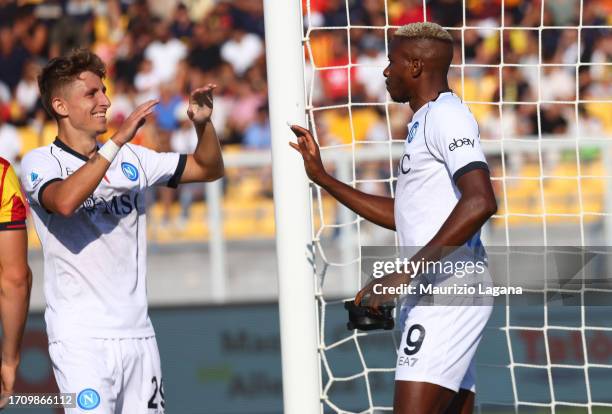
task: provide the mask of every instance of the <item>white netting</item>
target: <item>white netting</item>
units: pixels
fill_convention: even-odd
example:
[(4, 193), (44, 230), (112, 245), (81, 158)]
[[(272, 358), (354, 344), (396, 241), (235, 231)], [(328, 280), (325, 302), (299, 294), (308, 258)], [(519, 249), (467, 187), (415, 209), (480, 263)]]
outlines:
[[(612, 132), (612, 25), (612, 5), (606, 0), (490, 0), (349, 0), (325, 1), (303, 0), (308, 119), (329, 168), (339, 179), (366, 192), (393, 196), (396, 162), (401, 153), (411, 112), (407, 105), (392, 104), (385, 92), (382, 74), (393, 29), (408, 22), (427, 20), (442, 24), (456, 39), (455, 57), (449, 76), (452, 89), (461, 96), (478, 119), (500, 210), (484, 230), (485, 243), (500, 245), (610, 245), (612, 232), (608, 214), (612, 198), (611, 150), (608, 145)], [(608, 308), (599, 307), (590, 314), (583, 307), (553, 309), (544, 303), (540, 308), (496, 308), (479, 353), (479, 412), (567, 412), (607, 412), (612, 405), (612, 327)], [(395, 245), (395, 234), (373, 226), (341, 206), (313, 184), (312, 205), (322, 377), (322, 406), (324, 412), (391, 412), (393, 377), (398, 332), (354, 333), (345, 330), (346, 315), (340, 298), (352, 298), (359, 288), (362, 245)], [(581, 379), (565, 371), (581, 372)]]

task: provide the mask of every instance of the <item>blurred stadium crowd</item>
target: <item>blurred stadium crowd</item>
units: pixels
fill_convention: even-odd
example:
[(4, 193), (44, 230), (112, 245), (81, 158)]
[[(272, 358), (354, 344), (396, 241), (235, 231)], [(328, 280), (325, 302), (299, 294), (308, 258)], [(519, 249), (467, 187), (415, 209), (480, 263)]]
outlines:
[[(155, 96), (160, 99), (153, 122), (147, 123), (134, 141), (160, 151), (189, 151), (195, 147), (195, 135), (186, 116), (185, 102), (189, 90), (209, 82), (217, 84), (213, 120), (226, 151), (264, 150), (270, 147), (264, 41), (263, 1), (259, 0), (48, 0), (0, 0), (0, 155), (19, 167), (20, 156), (33, 148), (53, 141), (56, 127), (41, 107), (36, 80), (39, 69), (51, 58), (76, 47), (92, 48), (108, 65), (107, 87), (112, 101), (107, 139), (138, 103)], [(578, 134), (598, 137), (611, 132), (612, 65), (601, 65), (612, 58), (612, 3), (608, 0), (547, 0), (542, 8), (541, 0), (505, 0), (502, 17), (502, 0), (465, 0), (465, 30), (450, 30), (457, 40), (454, 65), (450, 76), (452, 88), (468, 102), (479, 121), (483, 140), (551, 134)], [(463, 0), (428, 0), (425, 9), (421, 0), (303, 0), (308, 81), (312, 83), (312, 103), (317, 136), (323, 145), (405, 138), (408, 106), (386, 105), (386, 94), (382, 69), (387, 65), (385, 31), (367, 26), (400, 25), (425, 19), (453, 28), (463, 27)], [(240, 189), (241, 174), (228, 174), (226, 195), (246, 193), (269, 200), (272, 191), (268, 171), (258, 171), (253, 186)], [(168, 189), (158, 191), (162, 221), (170, 220), (172, 200), (182, 199), (184, 221), (193, 198), (203, 197), (200, 187), (183, 186), (179, 195)], [(506, 26), (501, 41), (499, 27)], [(358, 104), (349, 111), (347, 103)]]
[[(424, 20), (424, 11), (428, 19), (449, 28), (456, 40), (453, 65), (450, 75), (451, 88), (468, 101), (479, 122), (483, 139), (495, 139), (506, 138), (551, 134), (575, 134), (578, 124), (582, 135), (600, 136), (605, 132), (612, 133), (612, 120), (609, 115), (612, 96), (612, 28), (612, 3), (604, 0), (572, 0), (546, 1), (543, 8), (540, 0), (506, 0), (502, 22), (502, 0), (466, 0), (465, 30), (461, 0), (428, 0), (424, 9), (422, 0), (405, 0), (395, 2), (387, 2), (388, 24), (395, 26)], [(314, 1), (310, 2), (310, 20), (311, 60), (315, 67), (313, 105), (321, 107), (323, 137), (331, 138), (331, 142), (348, 143), (352, 140), (388, 140), (385, 128), (373, 121), (382, 118), (365, 110), (352, 111), (353, 123), (360, 125), (351, 132), (347, 121), (342, 128), (338, 118), (348, 117), (347, 110), (326, 111), (325, 105), (342, 105), (349, 101), (349, 81), (351, 103), (380, 103), (386, 100), (382, 69), (386, 66), (385, 33), (367, 26), (386, 26), (384, 2), (377, 0), (350, 2), (348, 17), (353, 28), (349, 31), (329, 28), (344, 28), (347, 24), (346, 0)], [(390, 110), (391, 136), (395, 139), (404, 139), (408, 108)], [(577, 123), (574, 103), (578, 98), (580, 123)], [(499, 37), (501, 24), (505, 27), (501, 43)], [(351, 61), (350, 78), (346, 66), (349, 61), (349, 52)], [(539, 115), (536, 102), (542, 103)], [(586, 27), (579, 31), (579, 24)]]

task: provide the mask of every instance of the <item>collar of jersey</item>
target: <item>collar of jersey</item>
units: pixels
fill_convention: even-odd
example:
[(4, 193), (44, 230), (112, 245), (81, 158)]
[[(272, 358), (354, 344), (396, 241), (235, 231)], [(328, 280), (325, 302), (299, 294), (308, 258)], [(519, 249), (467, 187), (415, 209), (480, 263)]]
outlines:
[(89, 161), (89, 159), (85, 156), (79, 153), (75, 150), (71, 148), (57, 137), (56, 137), (53, 143), (53, 144), (61, 149), (66, 152), (84, 161)]

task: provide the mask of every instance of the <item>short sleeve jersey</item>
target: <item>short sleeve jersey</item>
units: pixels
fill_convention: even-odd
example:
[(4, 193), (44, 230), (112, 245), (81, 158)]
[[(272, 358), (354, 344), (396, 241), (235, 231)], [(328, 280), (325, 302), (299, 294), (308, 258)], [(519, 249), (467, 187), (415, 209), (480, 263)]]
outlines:
[(51, 212), (45, 208), (42, 195), (50, 183), (65, 179), (86, 163), (88, 159), (57, 139), (53, 144), (30, 151), (22, 160), (22, 182), (31, 206), (36, 227), (43, 248), (45, 281), (44, 287), (47, 304), (45, 316), (50, 341), (79, 336), (105, 338), (146, 337), (155, 335), (148, 315), (146, 292), (146, 239), (145, 190), (152, 185), (166, 185), (176, 188), (185, 166), (186, 156), (173, 153), (160, 153), (135, 145), (127, 144), (122, 147), (96, 189), (71, 216), (65, 217)]
[[(467, 107), (458, 96), (451, 92), (445, 92), (417, 110), (408, 126), (408, 135), (404, 145), (404, 152), (398, 166), (398, 178), (395, 199), (395, 222), (401, 246), (421, 247), (427, 244), (439, 230), (456, 205), (461, 195), (456, 183), (464, 174), (475, 169), (489, 169), (480, 144), (478, 126), (475, 119)], [(485, 254), (480, 241), (479, 231), (466, 244), (479, 256)]]
[(0, 157), (0, 231), (5, 230), (22, 230), (26, 228), (26, 206), (24, 197), (17, 177), (12, 167), (8, 161)]

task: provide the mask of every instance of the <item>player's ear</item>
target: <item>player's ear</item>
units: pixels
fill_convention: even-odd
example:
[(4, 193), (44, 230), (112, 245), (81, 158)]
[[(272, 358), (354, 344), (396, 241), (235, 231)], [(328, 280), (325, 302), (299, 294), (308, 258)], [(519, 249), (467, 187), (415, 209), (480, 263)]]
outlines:
[(64, 100), (57, 96), (52, 98), (51, 103), (52, 108), (55, 113), (62, 117), (64, 117), (68, 116), (68, 109), (66, 104)]
[(410, 63), (410, 71), (412, 75), (414, 78), (419, 77), (423, 70), (423, 62), (422, 60), (417, 58), (418, 59), (413, 59)]

